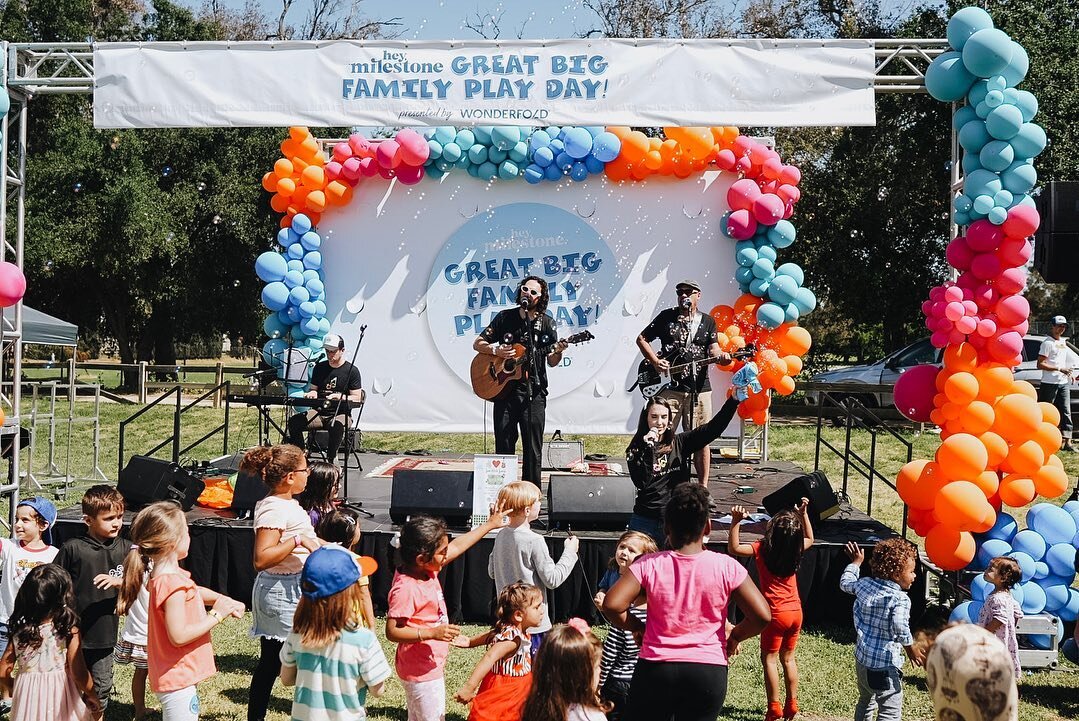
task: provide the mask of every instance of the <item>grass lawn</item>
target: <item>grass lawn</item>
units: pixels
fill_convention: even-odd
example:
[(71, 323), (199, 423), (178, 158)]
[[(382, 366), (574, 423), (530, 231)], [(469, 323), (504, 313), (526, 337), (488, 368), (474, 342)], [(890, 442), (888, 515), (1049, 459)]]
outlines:
[[(801, 703), (805, 719), (850, 719), (857, 694), (853, 672), (852, 627), (805, 632), (798, 648), (802, 682)], [(220, 672), (200, 686), (204, 719), (244, 720), (251, 671), (256, 663), (257, 644), (248, 637), (249, 619), (222, 624), (213, 634)], [(1063, 671), (1026, 676), (1021, 686), (1021, 720), (1054, 721), (1079, 716), (1078, 669), (1063, 661)], [(764, 716), (763, 678), (756, 643), (750, 640), (732, 666), (725, 718), (756, 721)], [(483, 451), (483, 437), (477, 434), (365, 433), (364, 446), (395, 451), (425, 449), (436, 454), (469, 454)], [(770, 429), (770, 458), (791, 461), (810, 471), (813, 467), (817, 428), (811, 424), (776, 424)], [(145, 452), (172, 433), (172, 411), (166, 407), (153, 409), (127, 430), (127, 454)], [(134, 406), (101, 405), (100, 466), (111, 480), (116, 478), (119, 422), (136, 411)], [(907, 459), (904, 445), (883, 435), (874, 449), (868, 432), (854, 432), (851, 446), (867, 460), (873, 454), (878, 470), (891, 479)], [(922, 671), (909, 669), (904, 719), (927, 719), (932, 716)], [(181, 447), (193, 442), (222, 421), (223, 410), (198, 407), (186, 414), (181, 433)], [(92, 426), (77, 423), (72, 433), (71, 469), (75, 475), (88, 476), (92, 468)], [(240, 410), (232, 414), (229, 450), (238, 450), (258, 443), (257, 417), (253, 411)], [(893, 490), (878, 482), (873, 487), (873, 516), (898, 529), (903, 508)], [(453, 650), (447, 673), (448, 698), (467, 677), (483, 649)], [(369, 704), (370, 718), (405, 720), (403, 693), (399, 684), (392, 681), (387, 695)], [(111, 721), (130, 720), (130, 667), (117, 667), (115, 701), (105, 717)], [(586, 452), (622, 456), (628, 439), (624, 436), (589, 436), (585, 438)], [(938, 443), (937, 435), (906, 429), (900, 433), (914, 445), (914, 458), (930, 458)], [(823, 450), (821, 464), (837, 491), (843, 487), (843, 461)], [(868, 483), (852, 472), (847, 490), (855, 506), (866, 508)], [(269, 718), (283, 720), (289, 718), (290, 695), (279, 686)], [(41, 444), (35, 454), (33, 471), (43, 478), (46, 474), (46, 425), (37, 431)], [(184, 455), (192, 459), (212, 458), (223, 450), (219, 437)], [(78, 481), (59, 506), (75, 505), (89, 481)], [(1079, 454), (1061, 454), (1070, 477), (1079, 474)], [(447, 719), (462, 721), (468, 716), (465, 708), (450, 700)], [(845, 430), (826, 428), (825, 437), (834, 445), (843, 448)], [(92, 411), (91, 403), (76, 403), (76, 417), (87, 418)], [(62, 424), (57, 432), (63, 449), (67, 431)], [(24, 424), (29, 424), (30, 410), (28, 402), (23, 409)], [(62, 471), (66, 462), (62, 451), (56, 460)], [(477, 633), (480, 627), (468, 626), (466, 632)], [(393, 648), (383, 641), (389, 657)], [(66, 405), (59, 410), (66, 418)]]

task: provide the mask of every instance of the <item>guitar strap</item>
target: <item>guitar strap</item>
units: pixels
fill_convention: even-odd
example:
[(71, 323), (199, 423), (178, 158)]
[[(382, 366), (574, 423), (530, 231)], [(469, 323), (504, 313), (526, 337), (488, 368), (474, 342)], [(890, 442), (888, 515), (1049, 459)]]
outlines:
[(689, 329), (685, 343), (685, 350), (689, 351), (701, 322), (701, 316), (700, 312), (695, 312), (694, 315), (690, 321)]

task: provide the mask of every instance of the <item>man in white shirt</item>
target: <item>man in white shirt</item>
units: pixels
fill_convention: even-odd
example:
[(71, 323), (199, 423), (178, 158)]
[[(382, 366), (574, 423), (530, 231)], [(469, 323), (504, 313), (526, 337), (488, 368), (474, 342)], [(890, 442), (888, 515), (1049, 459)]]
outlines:
[(1064, 440), (1062, 451), (1077, 451), (1072, 442), (1072, 422), (1070, 404), (1070, 387), (1074, 370), (1073, 365), (1074, 356), (1062, 335), (1067, 330), (1067, 319), (1061, 315), (1055, 315), (1050, 319), (1051, 327), (1048, 338), (1043, 341), (1039, 350), (1037, 368), (1043, 372), (1038, 393), (1039, 400), (1053, 404), (1061, 414), (1059, 426)]

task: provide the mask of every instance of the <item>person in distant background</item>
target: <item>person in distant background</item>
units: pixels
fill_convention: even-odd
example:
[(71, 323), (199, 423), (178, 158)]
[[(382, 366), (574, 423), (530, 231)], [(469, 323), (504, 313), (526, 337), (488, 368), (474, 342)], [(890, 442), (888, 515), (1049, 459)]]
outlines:
[(305, 449), (304, 432), (328, 428), (327, 461), (334, 462), (350, 421), (350, 415), (346, 402), (362, 404), (365, 398), (360, 371), (344, 357), (345, 344), (340, 335), (328, 334), (324, 339), (323, 344), (326, 354), (326, 359), (316, 364), (311, 376), (310, 389), (304, 397), (325, 399), (329, 401), (343, 401), (340, 405), (332, 403), (300, 413), (294, 414), (287, 423), (286, 443)]
[(1067, 328), (1067, 319), (1062, 315), (1055, 315), (1050, 320), (1051, 326), (1048, 337), (1043, 341), (1039, 350), (1037, 366), (1042, 372), (1041, 382), (1038, 391), (1038, 400), (1052, 404), (1058, 409), (1060, 416), (1059, 428), (1064, 439), (1062, 451), (1077, 451), (1072, 441), (1072, 432), (1073, 428), (1070, 405), (1070, 387), (1074, 370), (1075, 355), (1070, 349), (1063, 335)]

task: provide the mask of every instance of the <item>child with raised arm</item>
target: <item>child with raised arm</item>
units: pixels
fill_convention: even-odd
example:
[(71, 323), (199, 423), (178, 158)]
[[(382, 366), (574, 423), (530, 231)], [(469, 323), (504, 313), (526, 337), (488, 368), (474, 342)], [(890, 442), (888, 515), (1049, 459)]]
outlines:
[(860, 695), (855, 708), (854, 721), (898, 721), (902, 714), (903, 695), (902, 672), (904, 650), (914, 666), (924, 666), (925, 652), (914, 647), (910, 624), (911, 601), (906, 593), (915, 580), (917, 553), (916, 546), (901, 538), (892, 538), (877, 542), (870, 563), (871, 577), (860, 578), (860, 567), (866, 556), (856, 543), (848, 541), (846, 549), (852, 562), (843, 571), (840, 584), (842, 590), (855, 596), (853, 615), (857, 637), (855, 649), (856, 673)]
[(1011, 593), (1011, 589), (1021, 581), (1022, 572), (1018, 562), (1014, 558), (1003, 556), (993, 558), (989, 563), (983, 575), (985, 581), (992, 585), (994, 590), (985, 600), (979, 615), (978, 624), (996, 635), (1007, 649), (1014, 665), (1016, 681), (1020, 678), (1022, 673), (1019, 657), (1016, 628), (1017, 623), (1023, 616), (1023, 612)]
[[(812, 546), (814, 539), (808, 511), (808, 499), (802, 498), (794, 510), (781, 510), (768, 523), (762, 540), (748, 545), (740, 541), (740, 523), (748, 514), (743, 506), (734, 506), (731, 510), (732, 519), (727, 550), (734, 556), (754, 557), (758, 573), (759, 587), (771, 609), (772, 619), (761, 633), (761, 658), (764, 674), (767, 702), (766, 721), (794, 718), (798, 712), (797, 694), (799, 678), (795, 650), (803, 620), (802, 606), (798, 590), (796, 573), (804, 551)], [(786, 695), (785, 704), (780, 706), (777, 661), (783, 665)]]
[(566, 538), (562, 554), (557, 564), (551, 556), (544, 538), (531, 529), (530, 523), (539, 516), (541, 504), (540, 489), (534, 484), (525, 480), (505, 485), (500, 491), (498, 501), (509, 513), (509, 523), (496, 537), (488, 566), (489, 575), (495, 582), (496, 593), (513, 583), (522, 582), (539, 587), (544, 593), (544, 613), (541, 621), (534, 627), (528, 629), (534, 654), (546, 632), (551, 628), (548, 605), (547, 589), (556, 588), (566, 581), (576, 563), (579, 540), (573, 535)]

